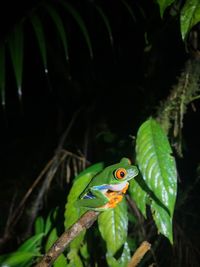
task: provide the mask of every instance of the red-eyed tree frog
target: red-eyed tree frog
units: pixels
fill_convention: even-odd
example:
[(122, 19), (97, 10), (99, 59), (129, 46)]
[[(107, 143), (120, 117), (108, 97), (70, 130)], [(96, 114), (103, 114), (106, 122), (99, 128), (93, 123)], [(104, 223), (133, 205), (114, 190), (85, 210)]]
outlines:
[(110, 208), (114, 208), (121, 200), (122, 202), (123, 197), (127, 190), (129, 185), (128, 181), (132, 179), (138, 175), (138, 170), (136, 166), (132, 165), (128, 158), (122, 158), (120, 162), (116, 164), (107, 167), (101, 172), (94, 176), (81, 195), (77, 201), (78, 206), (98, 211), (102, 211), (106, 210)]

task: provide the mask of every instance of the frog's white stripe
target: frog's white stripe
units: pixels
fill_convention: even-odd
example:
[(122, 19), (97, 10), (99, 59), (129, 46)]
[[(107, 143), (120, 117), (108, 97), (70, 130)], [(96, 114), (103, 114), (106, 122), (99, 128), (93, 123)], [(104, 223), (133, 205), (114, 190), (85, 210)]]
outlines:
[[(120, 191), (124, 189), (127, 185), (128, 184), (130, 184), (126, 181), (123, 182), (118, 184), (108, 185), (106, 184), (98, 186), (94, 186), (93, 188), (96, 188), (94, 189), (99, 190), (104, 194), (109, 190), (112, 191)], [(91, 192), (86, 193), (83, 197), (83, 199), (93, 199), (94, 197)]]
[(108, 185), (107, 189), (108, 187), (108, 190), (115, 191), (120, 191), (124, 189), (128, 183), (129, 182), (125, 181), (123, 182), (118, 184)]
[(128, 183), (129, 182), (125, 181), (117, 184), (115, 184), (109, 185), (111, 184), (106, 184), (99, 186), (95, 186), (93, 187), (97, 189), (105, 192), (109, 190), (114, 191), (120, 191), (124, 189)]

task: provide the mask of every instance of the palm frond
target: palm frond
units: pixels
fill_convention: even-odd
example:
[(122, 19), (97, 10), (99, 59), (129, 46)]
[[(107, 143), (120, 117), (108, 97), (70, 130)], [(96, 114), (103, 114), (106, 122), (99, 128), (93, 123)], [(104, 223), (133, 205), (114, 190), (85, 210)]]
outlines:
[(18, 94), (19, 99), (21, 102), (22, 92), (22, 82), (23, 62), (23, 51), (24, 53), (23, 44), (23, 26), (22, 22), (18, 24), (17, 24), (14, 29), (10, 34), (8, 37), (8, 42), (10, 50), (11, 59), (13, 66), (16, 80), (17, 84)]

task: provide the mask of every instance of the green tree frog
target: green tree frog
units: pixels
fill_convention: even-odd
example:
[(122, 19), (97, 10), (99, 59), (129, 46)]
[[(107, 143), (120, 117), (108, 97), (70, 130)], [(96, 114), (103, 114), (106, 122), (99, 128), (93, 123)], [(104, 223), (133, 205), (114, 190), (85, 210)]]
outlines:
[(116, 164), (107, 167), (101, 172), (94, 176), (90, 182), (82, 193), (77, 201), (78, 206), (98, 211), (102, 211), (106, 210), (110, 208), (114, 208), (121, 200), (122, 202), (123, 197), (127, 190), (129, 185), (128, 181), (138, 175), (138, 170), (136, 166), (132, 165), (128, 158), (122, 158), (120, 162)]

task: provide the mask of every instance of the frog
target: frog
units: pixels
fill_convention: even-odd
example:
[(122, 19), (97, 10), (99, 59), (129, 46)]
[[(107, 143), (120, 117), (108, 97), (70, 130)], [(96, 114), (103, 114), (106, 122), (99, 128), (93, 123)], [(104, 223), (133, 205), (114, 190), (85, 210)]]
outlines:
[(79, 197), (76, 204), (80, 207), (83, 207), (90, 210), (100, 211), (104, 211), (109, 209), (114, 208), (121, 202), (129, 186), (129, 181), (138, 175), (138, 170), (137, 166), (131, 164), (130, 158), (123, 157), (120, 162), (106, 167), (99, 173), (94, 176)]

